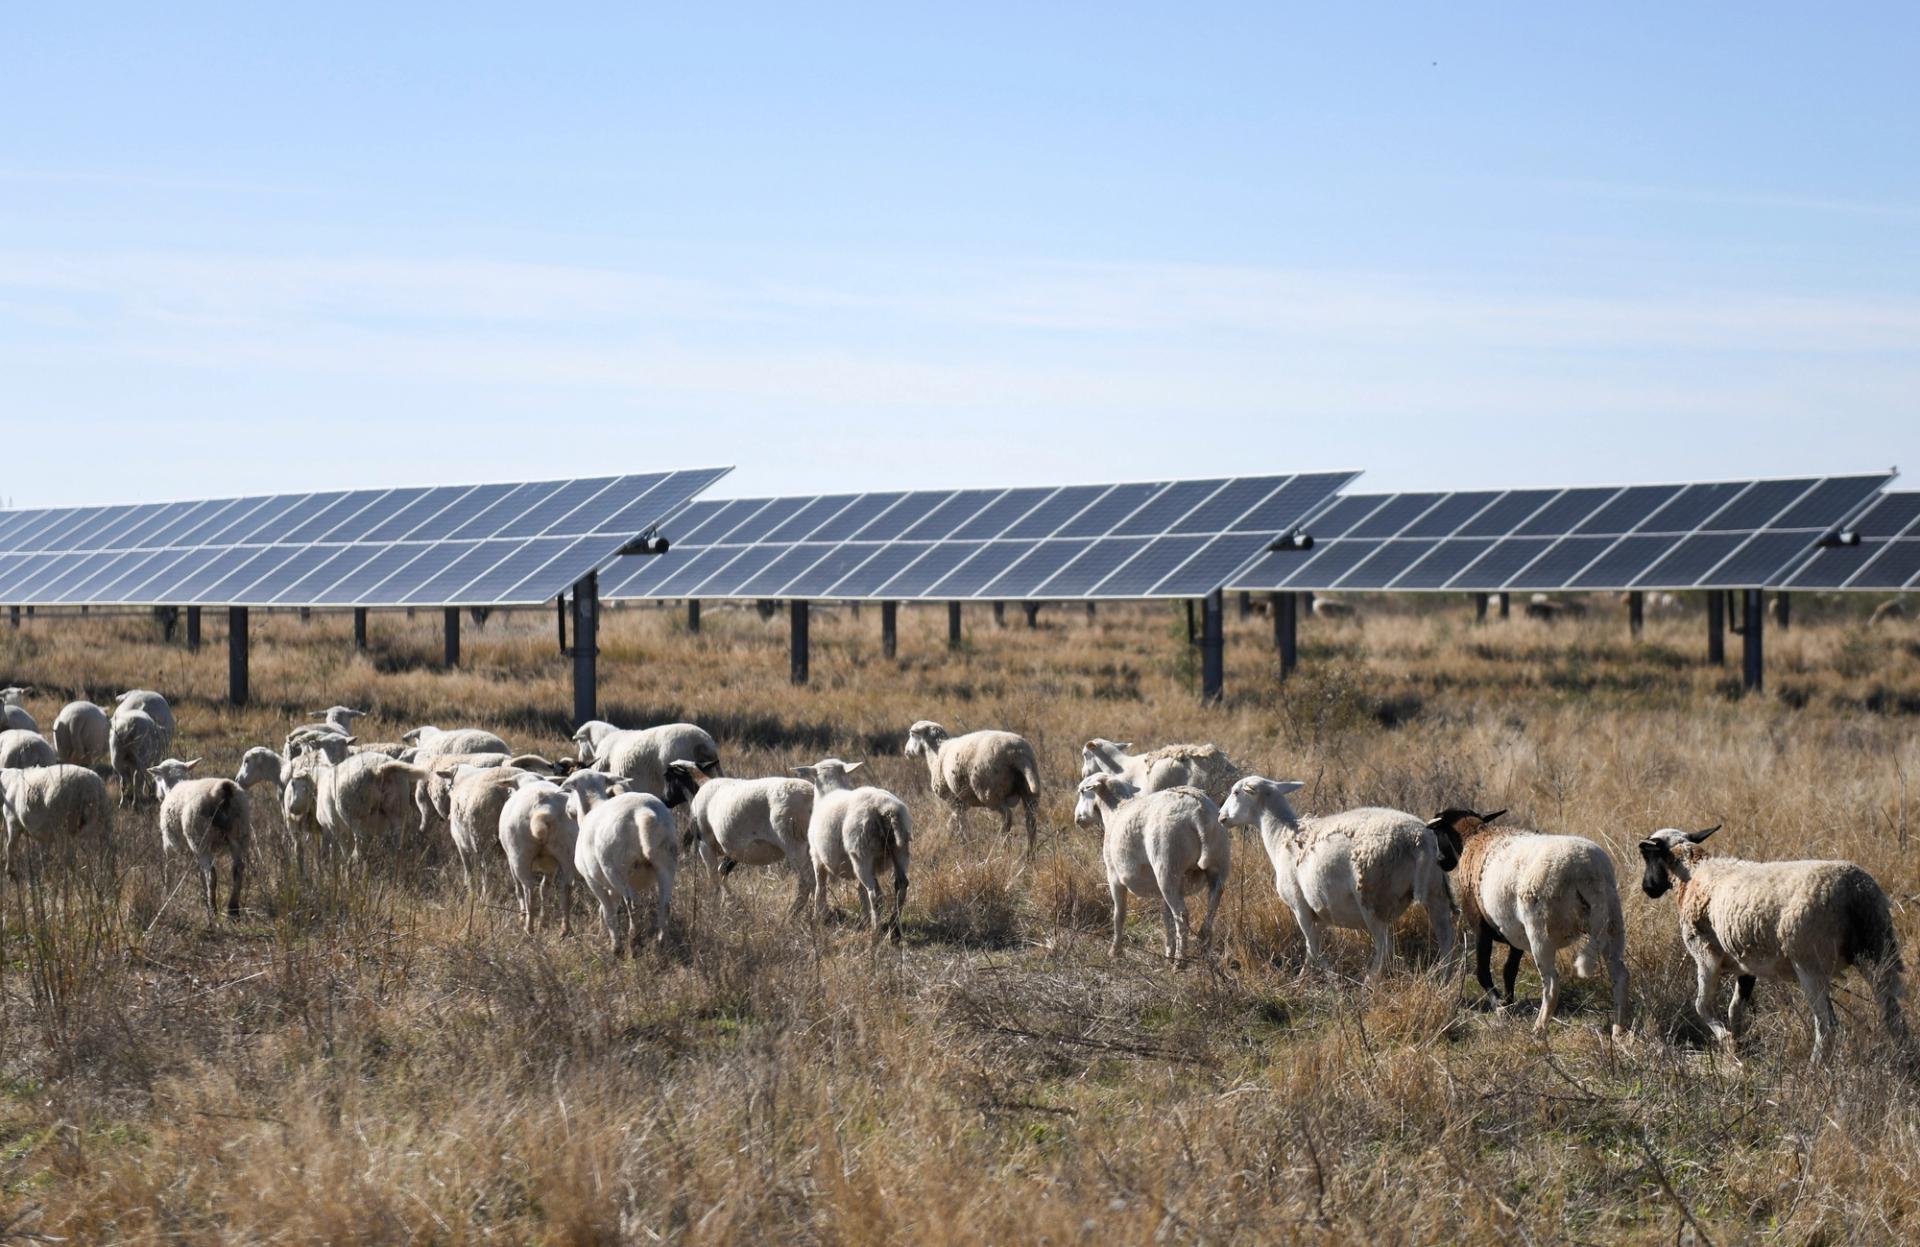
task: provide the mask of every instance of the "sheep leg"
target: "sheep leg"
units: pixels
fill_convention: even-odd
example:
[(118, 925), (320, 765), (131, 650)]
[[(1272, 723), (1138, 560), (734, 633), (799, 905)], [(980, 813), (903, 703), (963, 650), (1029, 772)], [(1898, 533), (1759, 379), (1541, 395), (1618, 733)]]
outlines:
[(864, 860), (855, 860), (855, 866), (863, 903), (863, 912), (871, 928), (873, 943), (877, 945), (881, 938), (883, 931), (880, 914), (880, 895), (877, 878), (871, 863)]
[(1697, 978), (1695, 1005), (1696, 1013), (1709, 1029), (1717, 1043), (1726, 1044), (1731, 1042), (1734, 1037), (1731, 1031), (1718, 1020), (1716, 1013), (1720, 968), (1717, 961), (1700, 960), (1696, 962)]
[(573, 879), (571, 874), (563, 868), (556, 872), (557, 887), (561, 918), (561, 937), (566, 938), (571, 936), (571, 905), (573, 889)]
[(1631, 1014), (1628, 973), (1623, 955), (1616, 951), (1609, 955), (1609, 972), (1613, 994), (1614, 1012), (1612, 1035), (1617, 1040), (1624, 1040), (1628, 1037)]
[(1027, 837), (1027, 852), (1030, 856), (1035, 850), (1037, 842), (1036, 800), (1030, 797), (1023, 801), (1024, 814)]
[(1210, 881), (1207, 907), (1202, 923), (1197, 932), (1203, 947), (1210, 945), (1214, 930), (1214, 925), (1218, 907), (1228, 880), (1223, 871)]
[(517, 865), (513, 870), (516, 898), (522, 911), (524, 931), (530, 935), (534, 932), (535, 885)]
[(1184, 959), (1187, 922), (1187, 915), (1182, 897), (1176, 888), (1163, 889), (1162, 913), (1165, 942), (1164, 952), (1170, 963), (1177, 968)]
[[(1542, 985), (1542, 1000), (1533, 1031), (1536, 1036), (1544, 1037), (1557, 1010), (1559, 987), (1559, 977), (1557, 963), (1557, 949), (1549, 939), (1543, 938), (1544, 933), (1537, 930), (1529, 930), (1528, 938)], [(1521, 950), (1516, 947), (1509, 959), (1509, 966), (1517, 970), (1517, 961)]]
[(1483, 918), (1479, 924), (1476, 939), (1475, 977), (1483, 992), (1481, 1003), (1490, 1008), (1497, 1006), (1499, 999), (1494, 987), (1491, 969), (1492, 948), (1496, 938), (1490, 925)]
[(1128, 893), (1123, 883), (1110, 880), (1113, 935), (1110, 950), (1110, 956), (1116, 958), (1122, 954), (1122, 938), (1128, 903)]
[(1729, 1027), (1732, 1034), (1737, 1037), (1744, 1033), (1751, 1003), (1757, 982), (1756, 976), (1743, 974), (1736, 977), (1736, 990), (1729, 1014)]
[(595, 886), (592, 890), (597, 902), (609, 942), (610, 952), (617, 957), (621, 955), (619, 924), (611, 892)]
[(1812, 1057), (1816, 1062), (1823, 1059), (1829, 1054), (1836, 1026), (1836, 1020), (1830, 997), (1830, 981), (1827, 976), (1796, 966), (1796, 975), (1812, 1009), (1815, 1034)]
[(1303, 904), (1294, 910), (1294, 916), (1307, 946), (1307, 959), (1309, 964), (1317, 968), (1326, 969), (1326, 962), (1317, 921)]
[(789, 866), (795, 878), (795, 895), (787, 914), (789, 919), (804, 912), (811, 898), (813, 881), (813, 873), (808, 863), (796, 855), (789, 854)]
[(198, 855), (198, 864), (202, 876), (206, 903), (210, 919), (218, 917), (217, 896), (217, 878), (211, 853), (203, 852)]
[(1511, 1007), (1515, 1000), (1515, 985), (1518, 973), (1524, 954), (1520, 948), (1510, 945), (1503, 967), (1502, 975), (1503, 983), (1503, 1002)]
[(816, 862), (812, 867), (814, 878), (813, 896), (814, 902), (814, 913), (816, 925), (825, 925), (829, 917), (828, 888), (830, 877), (827, 867), (823, 864)]
[(1379, 983), (1383, 977), (1391, 953), (1392, 941), (1392, 925), (1369, 913), (1365, 913), (1366, 925), (1374, 946), (1374, 952), (1364, 979), (1365, 983), (1371, 985)]
[(1454, 926), (1452, 910), (1444, 874), (1434, 871), (1428, 891), (1423, 901), (1439, 952), (1437, 963), (1438, 967), (1451, 967), (1457, 948), (1457, 933)]
[(231, 854), (231, 870), (230, 889), (227, 906), (227, 914), (230, 919), (238, 919), (241, 912), (241, 898), (245, 868), (245, 860), (243, 855), (236, 851)]
[(656, 902), (654, 918), (655, 926), (654, 944), (657, 950), (665, 948), (669, 929), (670, 902), (674, 879), (670, 870), (655, 867), (656, 885)]

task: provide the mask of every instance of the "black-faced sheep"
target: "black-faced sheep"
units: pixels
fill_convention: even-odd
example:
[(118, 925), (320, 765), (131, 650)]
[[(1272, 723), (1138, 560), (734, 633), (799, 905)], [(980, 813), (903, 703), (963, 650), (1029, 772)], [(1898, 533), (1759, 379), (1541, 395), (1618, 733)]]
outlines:
[(926, 759), (932, 794), (947, 804), (953, 821), (963, 826), (966, 809), (979, 808), (997, 811), (1002, 818), (1001, 835), (1011, 833), (1013, 807), (1023, 806), (1029, 854), (1034, 850), (1037, 836), (1036, 810), (1040, 783), (1034, 747), (1023, 737), (1012, 732), (989, 730), (977, 731), (954, 737), (938, 722), (922, 720), (910, 727), (904, 754)]
[(809, 859), (808, 832), (815, 800), (815, 788), (803, 779), (779, 777), (759, 779), (711, 778), (692, 761), (677, 761), (669, 764), (665, 801), (671, 809), (685, 807), (680, 817), (683, 850), (697, 845), (703, 861), (716, 870), (722, 882), (738, 866), (786, 865), (796, 878), (796, 893), (790, 912), (801, 912), (813, 893), (814, 879)]
[[(1489, 1002), (1512, 1003), (1515, 978), (1523, 955), (1532, 954), (1542, 981), (1542, 1001), (1533, 1031), (1544, 1035), (1556, 1010), (1559, 993), (1557, 951), (1583, 939), (1573, 965), (1580, 977), (1590, 977), (1606, 966), (1613, 995), (1612, 1036), (1624, 1040), (1630, 1019), (1624, 924), (1613, 862), (1602, 846), (1582, 837), (1517, 830), (1491, 825), (1504, 811), (1487, 814), (1448, 808), (1428, 824), (1441, 839), (1443, 856), (1453, 861), (1452, 882), (1464, 926), (1477, 932), (1476, 977)], [(1491, 974), (1490, 955), (1496, 942), (1509, 948), (1503, 972), (1504, 996), (1495, 996)]]
[[(1870, 873), (1846, 861), (1755, 862), (1712, 855), (1701, 846), (1718, 826), (1691, 833), (1669, 828), (1658, 830), (1638, 845), (1644, 864), (1642, 889), (1652, 899), (1676, 890), (1682, 941), (1697, 965), (1696, 1011), (1721, 1043), (1733, 1041), (1742, 1033), (1757, 978), (1796, 980), (1807, 998), (1814, 1020), (1813, 1059), (1821, 1059), (1829, 1051), (1836, 1024), (1830, 993), (1833, 979), (1850, 966), (1860, 968), (1870, 981), (1888, 1031), (1904, 1048), (1907, 1034), (1901, 1008), (1903, 967), (1888, 897)], [(1717, 1020), (1719, 976), (1730, 969), (1739, 977), (1728, 1026)]]
[(1304, 786), (1298, 781), (1276, 781), (1252, 775), (1236, 782), (1220, 815), (1224, 826), (1257, 828), (1274, 867), (1277, 893), (1295, 916), (1313, 964), (1325, 965), (1320, 928), (1325, 925), (1366, 931), (1373, 941), (1373, 955), (1364, 980), (1378, 983), (1391, 956), (1393, 923), (1416, 901), (1424, 906), (1443, 961), (1453, 953), (1455, 934), (1442, 857), (1434, 831), (1412, 814), (1384, 808), (1361, 808), (1301, 820), (1286, 797)]
[(1081, 780), (1074, 815), (1076, 824), (1103, 836), (1102, 857), (1112, 903), (1112, 956), (1120, 955), (1129, 892), (1145, 899), (1162, 901), (1166, 957), (1177, 966), (1186, 959), (1189, 940), (1185, 894), (1205, 888), (1208, 894), (1206, 914), (1194, 936), (1206, 944), (1231, 866), (1231, 838), (1221, 824), (1217, 805), (1200, 789), (1182, 786), (1144, 794), (1117, 776), (1101, 773)]

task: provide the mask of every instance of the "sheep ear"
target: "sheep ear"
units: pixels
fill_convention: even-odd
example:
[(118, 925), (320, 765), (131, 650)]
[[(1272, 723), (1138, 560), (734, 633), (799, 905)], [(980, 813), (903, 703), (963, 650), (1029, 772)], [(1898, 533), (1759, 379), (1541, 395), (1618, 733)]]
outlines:
[(846, 773), (850, 774), (860, 769), (864, 766), (864, 761), (860, 762), (854, 762), (845, 764), (843, 768)]
[(186, 769), (192, 769), (198, 766), (204, 760), (201, 758), (197, 758), (187, 761), (183, 764)]
[(1302, 790), (1305, 786), (1304, 781), (1290, 780), (1272, 781), (1273, 791), (1280, 795), (1285, 795)]
[(1637, 847), (1643, 857), (1653, 859), (1664, 856), (1666, 849), (1665, 844), (1658, 840), (1650, 838), (1640, 841)]
[(1700, 844), (1721, 828), (1722, 824), (1717, 824), (1711, 827), (1695, 832), (1685, 833), (1688, 840), (1695, 844)]
[(804, 779), (811, 780), (815, 778), (816, 771), (814, 766), (803, 765), (790, 768), (794, 774)]
[(1505, 808), (1484, 814), (1476, 815), (1483, 824), (1490, 824), (1497, 819), (1509, 811)]

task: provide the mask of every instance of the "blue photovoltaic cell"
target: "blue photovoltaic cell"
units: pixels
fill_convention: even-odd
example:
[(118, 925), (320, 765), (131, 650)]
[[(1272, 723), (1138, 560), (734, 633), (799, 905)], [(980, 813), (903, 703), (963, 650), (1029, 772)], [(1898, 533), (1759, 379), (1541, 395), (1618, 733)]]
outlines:
[(1110, 538), (1092, 542), (1082, 554), (1041, 585), (1033, 596), (1039, 598), (1080, 596), (1088, 593), (1105, 580), (1127, 560), (1139, 551), (1140, 543), (1133, 539)]
[(1155, 595), (1204, 596), (1220, 586), (1231, 575), (1264, 549), (1272, 538), (1262, 534), (1240, 534), (1226, 533), (1212, 538), (1193, 556), (1153, 588)]
[(43, 526), (42, 531), (31, 539), (24, 548), (35, 550), (44, 550), (52, 548), (88, 548), (84, 540), (75, 541), (72, 534), (89, 531), (105, 508), (79, 508)]
[(1027, 539), (1053, 536), (1078, 514), (1107, 492), (1108, 486), (1069, 486), (1061, 489), (1039, 507), (1008, 527), (1004, 535), (1010, 539)]
[(1778, 528), (1824, 527), (1836, 524), (1835, 515), (1847, 516), (1866, 502), (1885, 484), (1885, 477), (1847, 477), (1824, 480), (1771, 525)]
[(345, 575), (325, 591), (326, 600), (359, 604), (370, 594), (377, 592), (417, 563), (424, 567), (440, 566), (451, 553), (441, 545), (408, 545), (383, 545), (376, 556)]
[(649, 490), (627, 506), (596, 525), (593, 532), (614, 534), (643, 532), (675, 507), (696, 495), (718, 478), (719, 474), (683, 473), (666, 474)]
[(822, 524), (814, 534), (815, 539), (825, 541), (843, 541), (849, 539), (905, 497), (902, 492), (874, 493), (862, 495), (852, 504)]
[(815, 499), (800, 508), (794, 515), (768, 532), (762, 540), (769, 542), (799, 542), (809, 540), (813, 531), (851, 505), (856, 500), (854, 495), (835, 495)]
[(1679, 495), (1683, 487), (1674, 485), (1629, 486), (1572, 530), (1577, 535), (1622, 535), (1642, 526), (1659, 510)]
[(792, 546), (772, 551), (774, 556), (761, 570), (746, 579), (734, 582), (729, 592), (740, 596), (769, 597), (777, 596), (787, 583), (803, 573), (825, 555), (831, 547), (809, 544)]
[(1032, 548), (1031, 543), (1001, 542), (984, 545), (979, 553), (926, 591), (929, 597), (950, 599), (974, 596)]
[(1427, 540), (1398, 540), (1386, 542), (1374, 555), (1343, 578), (1338, 585), (1344, 589), (1370, 589), (1384, 587), (1433, 550), (1434, 542)]
[(364, 565), (384, 547), (351, 545), (329, 548), (328, 557), (286, 588), (277, 600), (295, 603), (324, 604), (340, 600), (323, 597), (324, 591), (353, 571)]
[(984, 547), (979, 543), (956, 543), (938, 543), (930, 547), (925, 555), (899, 574), (882, 588), (881, 593), (902, 597), (920, 597)]
[(909, 529), (921, 521), (928, 513), (955, 495), (953, 491), (930, 491), (912, 493), (898, 505), (878, 516), (870, 523), (855, 533), (853, 539), (861, 541), (886, 541), (898, 539)]
[(422, 578), (404, 573), (376, 592), (379, 599), (402, 604), (433, 605), (458, 601), (460, 591), (472, 580), (510, 553), (519, 543), (501, 540), (483, 541), (465, 541), (450, 539), (444, 546), (454, 555)]
[(1676, 539), (1668, 536), (1629, 536), (1618, 540), (1583, 570), (1566, 587), (1616, 589), (1632, 585), (1657, 561), (1673, 548)]
[(1817, 482), (1815, 478), (1793, 480), (1756, 482), (1700, 526), (1703, 531), (1726, 532), (1762, 528), (1781, 515), (1793, 504), (1812, 489)]
[(640, 517), (640, 523), (628, 532), (638, 533), (665, 516), (684, 499), (677, 497), (662, 506), (661, 493), (675, 488), (659, 474), (643, 474), (611, 478), (597, 478), (584, 484), (603, 486), (582, 497), (563, 496), (550, 499), (523, 521), (515, 523), (508, 535), (528, 535), (534, 523), (545, 519), (545, 525), (535, 535), (587, 534), (619, 529), (622, 514), (632, 518), (635, 508), (650, 507), (653, 515)]
[[(481, 604), (497, 601), (512, 600), (512, 591), (528, 577), (581, 539), (565, 537), (537, 537), (527, 539), (459, 590), (458, 599), (466, 603)], [(604, 543), (593, 541), (592, 546), (604, 552)]]
[(1636, 531), (1650, 533), (1685, 533), (1694, 531), (1747, 487), (1737, 482), (1689, 485), (1673, 500), (1654, 514)]
[(882, 546), (864, 544), (823, 547), (827, 552), (811, 567), (796, 577), (787, 587), (787, 595), (794, 597), (811, 597), (824, 595), (827, 591), (879, 551)]
[(237, 559), (232, 547), (202, 547), (194, 550), (162, 552), (146, 557), (136, 565), (132, 562), (123, 565), (117, 573), (103, 583), (96, 583), (84, 596), (94, 601), (113, 602), (166, 601), (189, 605), (195, 604), (191, 597), (161, 596), (189, 578), (213, 566), (228, 566)]
[(235, 550), (233, 558), (213, 565), (225, 574), (212, 581), (201, 596), (208, 600), (224, 602), (238, 601), (237, 595), (287, 557), (288, 552), (285, 547), (263, 546)]
[(807, 500), (802, 498), (770, 500), (727, 533), (724, 539), (728, 544), (740, 544), (758, 541), (794, 515), (806, 504)]
[(1572, 581), (1579, 572), (1604, 554), (1619, 539), (1609, 536), (1565, 537), (1513, 577), (1507, 587), (1511, 589), (1551, 589), (1563, 587)]
[(591, 500), (616, 486), (616, 477), (598, 477), (564, 482), (518, 516), (500, 527), (495, 536), (537, 538), (571, 516), (574, 521), (565, 525), (564, 532), (578, 534), (591, 530), (591, 524), (581, 522), (577, 513)]
[(743, 588), (788, 548), (778, 546), (762, 546), (742, 549), (713, 575), (712, 579), (702, 582), (695, 587), (696, 594), (707, 591), (716, 596), (744, 595)]
[(305, 544), (318, 541), (334, 528), (346, 521), (374, 500), (377, 494), (362, 491), (332, 495), (325, 505), (296, 524), (288, 525), (273, 533), (272, 541), (284, 544)]
[(999, 490), (963, 490), (929, 512), (925, 517), (901, 534), (903, 540), (939, 540), (949, 537), (951, 533), (1004, 492)]
[(331, 554), (331, 547), (303, 546), (269, 547), (280, 552), (280, 560), (243, 589), (234, 590), (232, 598), (244, 604), (262, 604), (270, 602), (289, 586), (325, 561)]
[(1482, 536), (1507, 537), (1535, 513), (1554, 499), (1562, 491), (1554, 490), (1521, 490), (1508, 492), (1461, 527), (1458, 535), (1470, 537)]
[(1794, 561), (1797, 555), (1803, 557), (1809, 552), (1805, 534), (1791, 533), (1760, 533), (1749, 538), (1732, 555), (1713, 569), (1715, 584), (1723, 586), (1761, 588), (1767, 587), (1767, 580)]
[(1149, 536), (1169, 531), (1183, 518), (1196, 509), (1228, 483), (1223, 480), (1175, 481), (1112, 529), (1114, 536)]
[(602, 599), (650, 596), (650, 590), (668, 576), (686, 566), (688, 562), (703, 551), (675, 547), (660, 555), (623, 557), (599, 578)]
[(55, 603), (114, 602), (126, 600), (129, 594), (154, 576), (160, 570), (178, 564), (184, 552), (137, 550), (117, 552), (111, 561), (97, 568), (67, 587), (61, 595), (45, 599)]
[(878, 552), (841, 580), (835, 583), (822, 593), (823, 597), (862, 597), (876, 595), (880, 589), (902, 571), (930, 551), (933, 547), (920, 545), (879, 545), (870, 548)]
[(1395, 588), (1431, 590), (1442, 588), (1463, 570), (1490, 549), (1494, 543), (1491, 538), (1453, 540), (1440, 543), (1425, 557), (1413, 565), (1396, 580)]
[(1877, 557), (1864, 569), (1860, 578), (1873, 587), (1912, 587), (1920, 574), (1920, 540), (1902, 539), (1885, 543)]
[(1340, 489), (1352, 481), (1354, 473), (1312, 473), (1296, 476), (1271, 496), (1228, 525), (1230, 532), (1274, 535), (1297, 526), (1329, 502)]
[(1439, 502), (1442, 495), (1431, 493), (1397, 494), (1357, 523), (1343, 535), (1356, 538), (1387, 537), (1398, 534)]
[(1092, 537), (1105, 536), (1164, 487), (1161, 483), (1114, 485), (1100, 498), (1063, 526), (1055, 535), (1063, 537)]
[(1266, 477), (1248, 477), (1231, 480), (1198, 506), (1169, 527), (1169, 531), (1176, 534), (1210, 534), (1224, 531), (1278, 491), (1284, 484), (1284, 478)]
[(481, 512), (496, 503), (516, 487), (509, 484), (491, 484), (444, 491), (453, 495), (447, 498), (442, 506), (429, 515), (422, 516), (406, 536), (411, 540), (441, 540), (447, 538)]
[(498, 533), (544, 499), (554, 488), (552, 481), (539, 484), (519, 484), (475, 511), (446, 535), (449, 540), (482, 540)]
[(1495, 591), (1503, 589), (1511, 578), (1544, 552), (1552, 543), (1552, 539), (1511, 537), (1497, 542), (1489, 551), (1454, 578), (1447, 587), (1458, 590)]
[(984, 588), (980, 596), (1010, 599), (1031, 598), (1043, 583), (1093, 544), (1089, 539), (1040, 542), (1028, 555)]
[(1616, 488), (1569, 489), (1515, 528), (1514, 533), (1519, 536), (1559, 535), (1571, 532), (1619, 492)]
[(717, 543), (725, 539), (728, 534), (765, 506), (761, 500), (737, 500), (724, 503), (696, 502), (662, 525), (662, 530), (672, 546), (698, 546)]
[(423, 489), (396, 489), (388, 491), (326, 533), (325, 540), (330, 543), (349, 543), (363, 540), (377, 527), (383, 524), (429, 491)]
[(1312, 531), (1317, 540), (1346, 537), (1354, 527), (1386, 502), (1383, 496), (1347, 496), (1337, 500), (1315, 520)]
[(451, 506), (464, 491), (441, 488), (430, 488), (419, 497), (407, 503), (390, 517), (378, 522), (363, 535), (361, 540), (372, 542), (402, 540), (416, 537), (419, 529), (431, 519)]
[(1709, 573), (1744, 541), (1744, 537), (1733, 534), (1716, 533), (1712, 534), (1698, 534), (1684, 538), (1666, 555), (1639, 577), (1631, 587), (1652, 588), (1677, 588), (1690, 586)]
[[(1446, 537), (1454, 534), (1471, 519), (1500, 497), (1499, 493), (1489, 492), (1454, 493), (1401, 530), (1399, 535), (1405, 537)], [(1316, 523), (1315, 528), (1319, 531), (1320, 525)]]
[(1001, 537), (1010, 526), (1030, 512), (1055, 491), (1049, 488), (1012, 489), (959, 526), (950, 536), (956, 540), (985, 540)]
[(1292, 587), (1310, 572), (1313, 583), (1318, 587), (1336, 583), (1377, 551), (1383, 543), (1376, 540), (1359, 539), (1331, 544), (1315, 552), (1315, 556), (1290, 574), (1283, 573), (1280, 587)]
[(1920, 491), (1884, 494), (1858, 521), (1850, 526), (1862, 536), (1868, 538), (1902, 536), (1920, 520)]

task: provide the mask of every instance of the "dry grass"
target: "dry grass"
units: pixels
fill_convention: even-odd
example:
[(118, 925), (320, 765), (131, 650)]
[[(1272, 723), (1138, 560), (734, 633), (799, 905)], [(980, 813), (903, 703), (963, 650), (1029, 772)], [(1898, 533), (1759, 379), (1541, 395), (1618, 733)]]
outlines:
[[(1158, 961), (1158, 914), (1136, 905), (1129, 955), (1110, 964), (1095, 845), (1068, 822), (1079, 739), (1213, 740), (1257, 770), (1309, 781), (1308, 806), (1503, 804), (1521, 821), (1606, 841), (1632, 881), (1632, 841), (1651, 827), (1723, 821), (1728, 852), (1853, 857), (1894, 893), (1907, 946), (1920, 949), (1912, 790), (1920, 780), (1920, 652), (1913, 632), (1869, 633), (1801, 601), (1794, 632), (1770, 636), (1772, 692), (1743, 701), (1699, 658), (1699, 620), (1655, 621), (1637, 646), (1612, 617), (1553, 628), (1519, 620), (1475, 630), (1457, 600), (1338, 629), (1306, 622), (1301, 678), (1277, 688), (1262, 621), (1232, 622), (1228, 705), (1201, 709), (1179, 618), (1167, 608), (1046, 612), (1040, 631), (997, 630), (976, 610), (967, 653), (944, 653), (944, 610), (902, 611), (900, 660), (879, 659), (877, 612), (816, 614), (812, 688), (785, 684), (784, 620), (710, 607), (697, 638), (669, 611), (609, 611), (603, 644), (603, 711), (618, 722), (693, 718), (716, 731), (732, 774), (769, 773), (828, 753), (871, 759), (870, 776), (912, 802), (918, 830), (905, 952), (873, 955), (844, 921), (819, 933), (783, 919), (790, 883), (759, 871), (735, 874), (732, 903), (690, 876), (669, 954), (615, 963), (582, 923), (571, 942), (519, 933), (501, 882), (473, 920), (443, 846), (407, 846), (359, 876), (296, 871), (269, 821), (244, 920), (211, 927), (159, 853), (151, 809), (118, 816), (114, 863), (6, 894), (0, 1009), (0, 1242), (28, 1232), (79, 1242), (1005, 1242), (1623, 1240), (1911, 1241), (1920, 1231), (1920, 1094), (1879, 1043), (1870, 1008), (1850, 980), (1838, 1060), (1807, 1069), (1810, 1032), (1795, 993), (1768, 986), (1742, 1061), (1701, 1049), (1670, 903), (1626, 897), (1639, 1041), (1623, 1053), (1603, 1042), (1604, 994), (1577, 983), (1547, 1044), (1532, 1041), (1525, 1021), (1467, 1011), (1462, 985), (1429, 977), (1425, 919), (1404, 924), (1394, 971), (1379, 992), (1300, 975), (1302, 947), (1256, 844), (1243, 839), (1211, 961), (1173, 974)], [(174, 696), (184, 752), (225, 768), (304, 710), (341, 700), (375, 709), (362, 735), (387, 740), (419, 721), (491, 725), (533, 750), (564, 741), (567, 685), (546, 614), (497, 617), (466, 635), (469, 670), (436, 673), (437, 613), (376, 619), (374, 657), (352, 656), (343, 619), (255, 618), (254, 708), (224, 707), (224, 645), (211, 612), (205, 653), (162, 647), (147, 621), (43, 618), (0, 638), (0, 683), (32, 682), (43, 725), (66, 697), (144, 684)], [(906, 725), (920, 717), (1029, 733), (1049, 782), (1040, 852), (1030, 863), (980, 815), (961, 833), (925, 797), (924, 769), (898, 755)], [(1340, 932), (1330, 941), (1345, 973), (1363, 968), (1364, 939)]]

